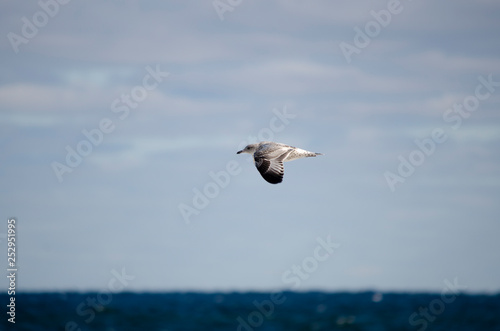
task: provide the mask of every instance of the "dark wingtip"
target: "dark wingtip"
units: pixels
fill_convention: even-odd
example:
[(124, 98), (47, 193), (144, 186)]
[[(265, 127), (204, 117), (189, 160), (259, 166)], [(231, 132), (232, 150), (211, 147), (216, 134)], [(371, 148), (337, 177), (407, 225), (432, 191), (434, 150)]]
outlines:
[(270, 174), (265, 174), (267, 175), (262, 175), (262, 176), (268, 183), (273, 184), (278, 184), (282, 182), (283, 180), (283, 178), (282, 177)]

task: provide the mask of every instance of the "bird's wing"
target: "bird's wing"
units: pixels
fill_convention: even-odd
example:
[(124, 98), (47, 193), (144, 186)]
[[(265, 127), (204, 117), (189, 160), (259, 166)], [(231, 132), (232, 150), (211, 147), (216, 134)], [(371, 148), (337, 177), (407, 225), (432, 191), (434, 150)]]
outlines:
[(275, 158), (270, 158), (259, 153), (254, 154), (255, 165), (262, 176), (266, 181), (272, 184), (277, 184), (282, 182), (284, 174), (284, 170), (283, 161), (289, 154), (292, 150), (288, 150)]

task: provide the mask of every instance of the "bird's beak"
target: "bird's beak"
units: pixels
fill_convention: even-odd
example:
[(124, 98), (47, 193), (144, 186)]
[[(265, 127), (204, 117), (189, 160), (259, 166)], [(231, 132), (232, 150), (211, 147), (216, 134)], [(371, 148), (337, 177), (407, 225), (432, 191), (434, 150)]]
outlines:
[(243, 152), (243, 150), (241, 150), (236, 153), (239, 154)]

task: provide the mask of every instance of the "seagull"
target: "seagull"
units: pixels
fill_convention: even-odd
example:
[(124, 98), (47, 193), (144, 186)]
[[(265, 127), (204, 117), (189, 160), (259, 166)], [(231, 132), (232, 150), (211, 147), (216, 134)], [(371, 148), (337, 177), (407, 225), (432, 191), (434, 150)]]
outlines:
[(282, 182), (284, 174), (284, 169), (283, 162), (291, 161), (297, 159), (308, 157), (315, 157), (322, 154), (308, 151), (281, 143), (266, 141), (264, 141), (259, 143), (247, 145), (245, 148), (237, 152), (237, 154), (244, 153), (253, 154), (255, 165), (262, 176), (266, 181), (272, 184), (277, 184)]

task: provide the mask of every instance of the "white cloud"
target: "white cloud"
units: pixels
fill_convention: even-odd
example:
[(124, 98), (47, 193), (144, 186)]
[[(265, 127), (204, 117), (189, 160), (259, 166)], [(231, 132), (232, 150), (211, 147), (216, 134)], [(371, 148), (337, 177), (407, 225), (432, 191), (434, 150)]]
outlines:
[(59, 107), (64, 105), (70, 110), (77, 100), (77, 93), (74, 89), (68, 88), (43, 85), (29, 84), (15, 84), (13, 85), (5, 85), (0, 88), (0, 97), (4, 109), (17, 111), (21, 110), (38, 111), (52, 111)]
[(0, 95), (3, 110), (7, 112), (23, 112), (27, 114), (41, 114), (74, 113), (81, 112), (86, 113), (96, 111), (96, 108), (108, 108), (115, 96), (109, 95), (104, 91), (98, 89), (77, 87), (69, 85), (53, 85), (30, 83), (20, 83), (16, 84), (4, 85), (0, 87)]
[(211, 134), (206, 136), (198, 135), (184, 135), (177, 137), (129, 136), (111, 136), (106, 142), (104, 148), (97, 148), (89, 158), (89, 162), (105, 169), (137, 168), (152, 160), (154, 157), (164, 155), (171, 155), (181, 151), (186, 152), (191, 150), (195, 153), (206, 148), (213, 151), (222, 148), (226, 149), (231, 148), (236, 149), (236, 145), (237, 137), (229, 137), (226, 135)]
[(36, 114), (14, 113), (8, 113), (2, 112), (0, 115), (0, 124), (5, 124), (8, 126), (33, 128), (34, 127), (50, 127), (62, 124), (64, 121), (60, 118), (56, 116), (44, 114)]
[(446, 54), (442, 51), (436, 50), (431, 50), (410, 55), (399, 61), (408, 68), (425, 68), (425, 70), (430, 72), (439, 70), (439, 72), (448, 74), (453, 73), (454, 75), (461, 74), (479, 73), (487, 74), (497, 72), (500, 70), (500, 60), (495, 57), (481, 57), (459, 56), (451, 54)]
[[(371, 285), (391, 289), (394, 283), (403, 289), (429, 286), (415, 270), (424, 270), (427, 280), (472, 262), (452, 259), (444, 270), (441, 262), (454, 251), (439, 250), (449, 241), (449, 227), (459, 237), (468, 238), (467, 226), (480, 210), (484, 233), (498, 233), (498, 143), (497, 91), (456, 131), (449, 130), (450, 141), (443, 144), (392, 195), (383, 179), (384, 170), (397, 170), (399, 154), (406, 156), (415, 146), (413, 139), (427, 137), (434, 127), (445, 126), (441, 115), (453, 103), (474, 92), (477, 75), (498, 71), (498, 4), (483, 2), (485, 7), (467, 2), (405, 2), (405, 9), (349, 66), (339, 52), (338, 42), (353, 40), (353, 26), (363, 26), (371, 17), (369, 11), (385, 8), (388, 1), (318, 1), (311, 3), (284, 0), (277, 2), (244, 1), (221, 22), (210, 2), (141, 1), (71, 2), (15, 55), (4, 39), (2, 76), (0, 126), (8, 144), (1, 156), (7, 161), (0, 170), (6, 189), (0, 199), (2, 209), (18, 215), (25, 226), (26, 240), (26, 267), (36, 271), (54, 256), (36, 254), (36, 245), (50, 243), (50, 249), (41, 249), (74, 264), (73, 276), (62, 273), (45, 284), (32, 272), (25, 273), (27, 283), (34, 289), (78, 284), (82, 289), (98, 286), (107, 279), (81, 277), (93, 262), (104, 278), (117, 259), (128, 267), (141, 262), (131, 243), (124, 253), (117, 249), (139, 233), (147, 245), (150, 261), (167, 261), (161, 272), (175, 271), (167, 285), (162, 275), (145, 271), (137, 277), (136, 289), (179, 289), (201, 286), (207, 289), (230, 284), (236, 288), (267, 288), (280, 282), (275, 257), (286, 253), (284, 268), (305, 256), (301, 244), (325, 231), (349, 238), (340, 257), (350, 262), (366, 254), (366, 247), (354, 243), (391, 243), (375, 263), (356, 265), (347, 262), (341, 284), (332, 285), (331, 278), (339, 264), (325, 265), (305, 287), (358, 289)], [(285, 103), (297, 117), (275, 139), (306, 148), (316, 146), (325, 157), (289, 164), (287, 182), (273, 187), (262, 181), (248, 157), (239, 159), (246, 175), (239, 176), (203, 209), (193, 228), (186, 228), (177, 208), (180, 202), (191, 203), (194, 188), (202, 189), (211, 179), (207, 172), (221, 170), (243, 140), (268, 124), (274, 107), (281, 108)], [(49, 164), (54, 160), (65, 162), (65, 145), (76, 147), (84, 129), (95, 129), (102, 117), (109, 117), (117, 127), (59, 184)], [(113, 101), (141, 82), (145, 66), (157, 65), (172, 74), (122, 121), (110, 108)], [(0, 11), (2, 31), (20, 31), (23, 16), (30, 17), (38, 8), (37, 2), (4, 2)], [(491, 260), (499, 249), (493, 237), (487, 250), (475, 247), (485, 241), (479, 234), (471, 239), (470, 255), (479, 252)], [(434, 238), (446, 238), (430, 245), (426, 242), (428, 230), (421, 225), (441, 225)], [(407, 260), (404, 238), (410, 238), (416, 260)], [(262, 248), (247, 249), (262, 242), (275, 253), (262, 260)], [(92, 236), (88, 223), (99, 226), (99, 240), (88, 241)], [(394, 261), (405, 261), (411, 268), (401, 275)], [(61, 231), (45, 231), (42, 237), (36, 224), (47, 224)], [(253, 213), (248, 207), (248, 200), (270, 213)], [(71, 240), (56, 240), (65, 234), (80, 243), (70, 249)], [(490, 265), (482, 273), (498, 273), (498, 266)], [(207, 278), (200, 270), (209, 265), (214, 268)], [(426, 250), (439, 252), (433, 257), (418, 253)], [(487, 286), (499, 289), (498, 279)], [(228, 268), (234, 264), (240, 268), (233, 273)], [(299, 201), (291, 211), (289, 201)]]

